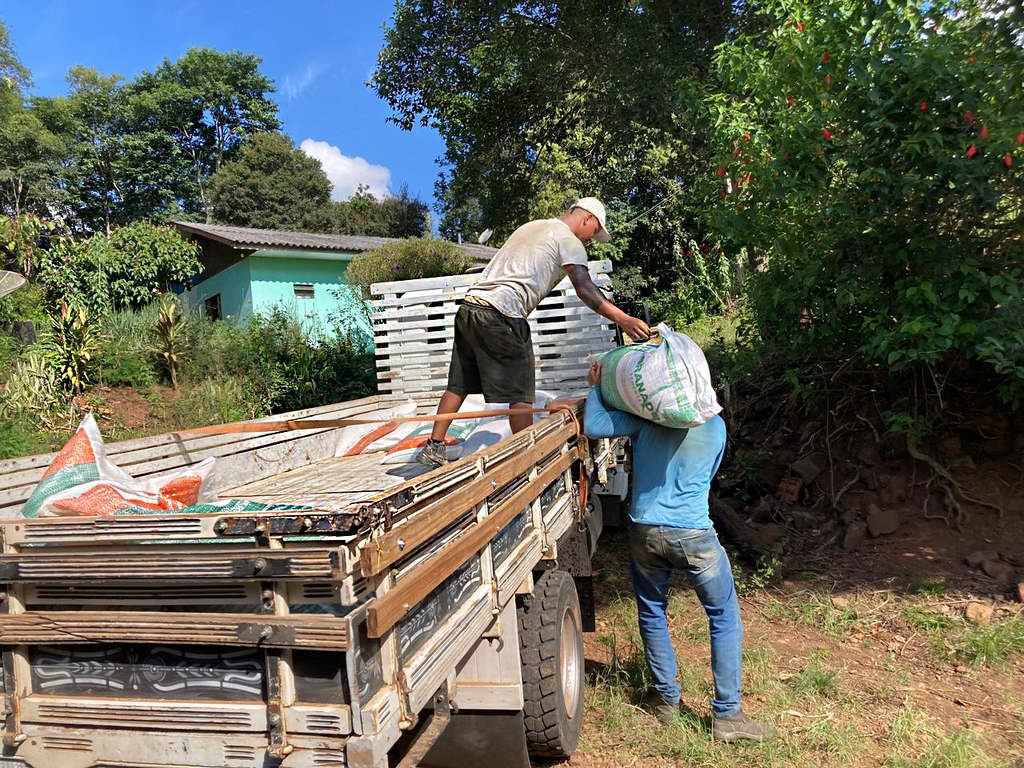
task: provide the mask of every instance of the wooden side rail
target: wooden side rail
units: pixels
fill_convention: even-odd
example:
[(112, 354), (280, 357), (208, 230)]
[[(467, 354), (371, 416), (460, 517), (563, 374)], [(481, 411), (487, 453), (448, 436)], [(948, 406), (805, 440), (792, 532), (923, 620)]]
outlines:
[(480, 472), (480, 476), (453, 492), (442, 497), (387, 532), (361, 544), (361, 565), (364, 576), (376, 574), (401, 558), (413, 552), (421, 545), (431, 540), (442, 530), (451, 524), (458, 516), (484, 501), (493, 492), (528, 471), (575, 435), (574, 427), (567, 422), (563, 427), (539, 439), (521, 454)]
[(247, 548), (228, 551), (211, 547), (193, 548), (186, 550), (162, 550), (158, 553), (99, 553), (65, 552), (54, 554), (27, 551), (12, 555), (0, 555), (0, 582), (68, 584), (82, 585), (120, 581), (159, 581), (187, 583), (202, 581), (342, 579), (338, 551), (323, 549), (285, 551)]
[(576, 450), (567, 450), (542, 470), (525, 486), (506, 498), (481, 521), (471, 526), (402, 578), (395, 587), (369, 604), (367, 611), (367, 629), (370, 637), (380, 637), (393, 626), (414, 606), (502, 530), (529, 503), (579, 458)]
[(60, 645), (105, 642), (118, 643), (127, 642), (279, 648), (302, 648), (326, 650), (346, 650), (348, 646), (348, 623), (346, 619), (323, 615), (279, 616), (274, 615), (158, 612), (45, 611), (0, 616), (0, 643), (7, 645)]

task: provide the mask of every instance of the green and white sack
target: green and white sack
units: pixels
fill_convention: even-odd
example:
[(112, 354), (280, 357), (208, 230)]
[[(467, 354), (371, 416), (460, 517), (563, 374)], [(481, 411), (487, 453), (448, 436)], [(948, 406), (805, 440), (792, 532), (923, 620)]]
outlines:
[(698, 426), (722, 411), (712, 386), (709, 368), (704, 354), (698, 345), (684, 334), (675, 332), (664, 324), (659, 324), (656, 336), (644, 343), (620, 347), (601, 356), (601, 393), (606, 405), (672, 428), (689, 428)]

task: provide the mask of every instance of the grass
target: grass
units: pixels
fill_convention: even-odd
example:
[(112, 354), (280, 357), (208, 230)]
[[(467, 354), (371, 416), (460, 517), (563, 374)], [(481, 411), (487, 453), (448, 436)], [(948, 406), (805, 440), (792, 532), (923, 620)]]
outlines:
[(898, 754), (887, 756), (883, 765), (887, 768), (995, 768), (999, 766), (1009, 766), (1009, 764), (990, 757), (978, 746), (975, 734), (968, 730), (956, 730), (945, 734), (926, 723), (923, 728), (924, 738), (914, 739), (907, 737)]
[(803, 696), (820, 696), (833, 699), (838, 693), (838, 673), (824, 665), (825, 653), (819, 651), (812, 653), (810, 662), (799, 672), (788, 681), (797, 694)]
[(845, 642), (852, 633), (866, 624), (866, 620), (861, 615), (863, 607), (861, 600), (855, 596), (845, 598), (850, 602), (840, 607), (836, 607), (831, 590), (812, 590), (804, 596), (791, 602), (797, 620), (801, 623), (821, 628), (834, 639)]
[(979, 668), (993, 666), (1004, 670), (1015, 657), (1024, 655), (1024, 618), (1012, 617), (988, 626), (976, 625), (960, 617), (952, 617), (934, 613), (924, 604), (910, 604), (901, 610), (902, 617), (915, 629), (931, 639), (933, 652), (938, 658)]

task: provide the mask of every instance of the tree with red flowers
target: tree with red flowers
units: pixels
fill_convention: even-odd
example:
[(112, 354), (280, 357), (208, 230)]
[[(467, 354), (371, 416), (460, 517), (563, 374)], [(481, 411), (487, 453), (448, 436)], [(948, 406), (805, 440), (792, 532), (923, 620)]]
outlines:
[(915, 365), (996, 373), (1006, 396), (1024, 401), (1024, 180), (1020, 172), (1024, 155), (1024, 53), (1019, 15), (994, 13), (991, 4), (914, 1), (878, 5), (851, 0), (770, 1), (762, 6), (771, 30), (718, 49), (719, 90), (705, 98), (714, 149), (705, 178), (706, 205), (718, 233), (735, 248), (756, 245), (764, 261), (751, 294), (762, 338), (781, 347), (823, 353), (862, 353), (895, 372)]

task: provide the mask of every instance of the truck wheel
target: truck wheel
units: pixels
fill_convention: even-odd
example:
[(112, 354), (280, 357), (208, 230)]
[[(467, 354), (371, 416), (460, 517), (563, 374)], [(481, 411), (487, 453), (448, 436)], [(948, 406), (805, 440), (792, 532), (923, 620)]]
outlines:
[(533, 756), (546, 758), (568, 758), (578, 745), (582, 727), (584, 707), (584, 662), (580, 605), (572, 577), (566, 572), (554, 570), (547, 572), (537, 580), (533, 595), (524, 599), (518, 610), (519, 631), (524, 699), (524, 717), (528, 748)]

